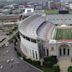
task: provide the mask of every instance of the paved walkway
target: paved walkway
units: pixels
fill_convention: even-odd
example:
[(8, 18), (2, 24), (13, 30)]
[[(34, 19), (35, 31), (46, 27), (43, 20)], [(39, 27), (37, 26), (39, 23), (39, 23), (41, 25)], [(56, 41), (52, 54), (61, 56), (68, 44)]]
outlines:
[(67, 72), (68, 67), (72, 65), (71, 59), (68, 57), (61, 57), (63, 58), (59, 58), (59, 62), (58, 63), (60, 66), (61, 72)]

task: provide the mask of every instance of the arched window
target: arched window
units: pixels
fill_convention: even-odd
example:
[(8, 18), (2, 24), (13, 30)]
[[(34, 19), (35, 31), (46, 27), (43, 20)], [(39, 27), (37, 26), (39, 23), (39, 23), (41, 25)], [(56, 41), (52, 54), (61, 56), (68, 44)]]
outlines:
[(35, 51), (36, 55), (36, 59), (38, 59), (37, 51)]
[(55, 50), (54, 49), (54, 47), (51, 47), (51, 51)]
[(33, 58), (35, 58), (34, 54), (34, 50), (32, 50)]
[(64, 56), (66, 54), (65, 47), (63, 50)]
[(69, 48), (68, 50), (68, 56), (69, 54)]
[(49, 52), (47, 48), (47, 57), (49, 54)]

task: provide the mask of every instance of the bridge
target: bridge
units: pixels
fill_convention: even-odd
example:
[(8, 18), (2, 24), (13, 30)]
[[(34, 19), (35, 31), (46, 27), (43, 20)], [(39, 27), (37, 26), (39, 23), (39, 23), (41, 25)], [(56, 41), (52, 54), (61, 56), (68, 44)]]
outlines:
[(7, 37), (5, 40), (0, 43), (0, 47), (1, 47), (5, 44), (11, 39), (18, 33), (18, 30), (17, 30), (13, 32), (14, 33), (8, 36)]

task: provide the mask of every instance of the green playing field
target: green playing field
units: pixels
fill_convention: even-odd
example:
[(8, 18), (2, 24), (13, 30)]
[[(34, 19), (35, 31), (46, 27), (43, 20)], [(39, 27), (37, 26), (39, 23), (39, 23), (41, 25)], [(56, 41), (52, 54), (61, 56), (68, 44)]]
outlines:
[(56, 40), (68, 39), (72, 39), (72, 29), (66, 29), (68, 28), (64, 29), (57, 29), (55, 37)]

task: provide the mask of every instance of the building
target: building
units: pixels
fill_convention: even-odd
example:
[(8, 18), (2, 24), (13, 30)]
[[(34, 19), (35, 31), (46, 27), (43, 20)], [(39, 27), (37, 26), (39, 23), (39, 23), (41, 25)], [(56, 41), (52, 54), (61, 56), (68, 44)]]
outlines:
[(3, 9), (2, 12), (3, 14), (7, 15), (11, 14), (11, 9)]
[(0, 15), (0, 26), (9, 26), (16, 25), (18, 20), (20, 17), (20, 15), (10, 14), (12, 15), (2, 15), (4, 14)]
[(32, 15), (23, 20), (22, 19), (19, 23), (19, 30), (21, 42), (20, 43), (20, 48), (24, 56), (27, 56), (25, 57), (33, 60), (38, 61), (43, 58), (49, 56), (57, 56), (57, 58), (64, 57), (70, 57), (71, 59), (72, 55), (72, 14), (56, 14), (44, 16), (44, 15), (43, 15), (36, 14)]
[(35, 10), (42, 10), (43, 8), (42, 4), (39, 4), (34, 6), (35, 8)]
[(23, 8), (23, 14), (22, 12), (23, 15), (32, 14), (34, 12), (34, 8), (28, 7), (27, 8)]

